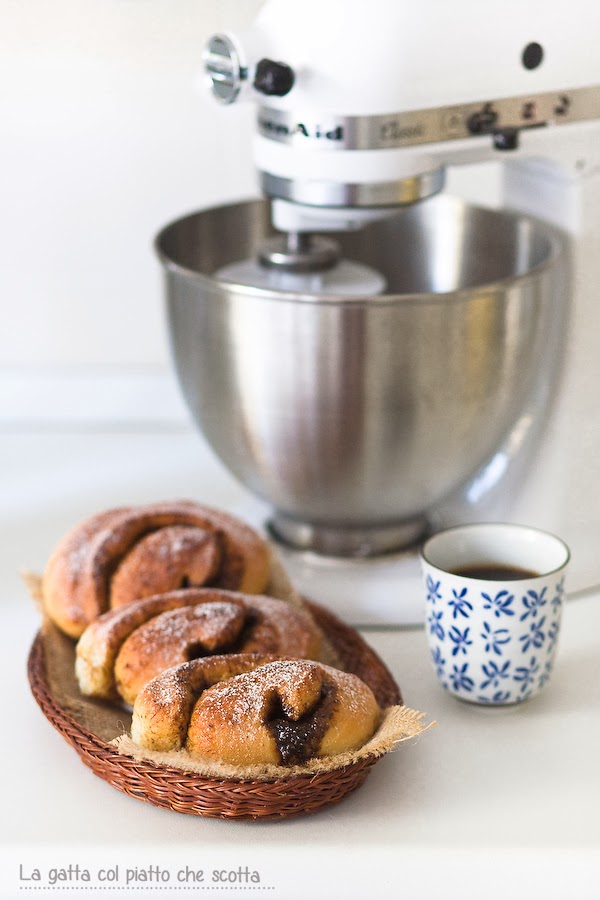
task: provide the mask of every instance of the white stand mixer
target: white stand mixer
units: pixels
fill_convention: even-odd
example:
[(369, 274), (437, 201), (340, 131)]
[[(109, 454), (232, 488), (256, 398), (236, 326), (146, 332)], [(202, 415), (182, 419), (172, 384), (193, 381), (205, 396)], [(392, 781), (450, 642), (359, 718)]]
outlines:
[[(504, 205), (560, 227), (573, 236), (574, 304), (564, 295), (553, 326), (560, 354), (566, 351), (566, 365), (539, 377), (537, 409), (544, 433), (526, 449), (531, 424), (527, 407), (476, 471), (428, 509), (429, 528), (476, 519), (504, 518), (556, 530), (577, 552), (579, 494), (600, 477), (600, 452), (586, 437), (599, 371), (595, 292), (600, 280), (600, 60), (597, 51), (600, 26), (589, 2), (579, 0), (559, 9), (539, 0), (524, 4), (511, 0), (492, 12), (486, 4), (452, 4), (431, 0), (414, 5), (388, 0), (306, 0), (301, 4), (267, 0), (252, 30), (244, 35), (220, 34), (210, 39), (204, 58), (212, 93), (224, 104), (247, 98), (258, 104), (254, 157), (264, 194), (272, 200), (272, 223), (281, 236), (261, 248), (261, 263), (235, 262), (217, 270), (216, 280), (289, 293), (339, 294), (339, 253), (314, 232), (349, 233), (386, 219), (442, 191), (447, 168), (473, 162), (502, 161)], [(333, 560), (312, 553), (322, 548), (286, 515), (275, 517), (275, 531), (291, 544), (309, 551), (284, 550), (285, 563), (300, 589), (348, 612), (354, 621), (408, 623), (422, 619), (415, 557), (411, 552), (367, 560)], [(388, 290), (366, 265), (355, 272), (361, 297)], [(576, 574), (575, 588), (600, 582), (600, 570), (590, 558)], [(328, 271), (334, 287), (313, 278)], [(404, 540), (418, 538), (419, 527)]]

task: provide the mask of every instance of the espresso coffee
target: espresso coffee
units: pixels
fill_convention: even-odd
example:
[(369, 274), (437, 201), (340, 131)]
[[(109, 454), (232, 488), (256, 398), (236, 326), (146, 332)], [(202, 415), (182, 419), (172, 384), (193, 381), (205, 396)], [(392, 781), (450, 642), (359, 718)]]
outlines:
[(450, 573), (460, 576), (478, 579), (496, 581), (508, 581), (539, 577), (540, 573), (524, 568), (496, 563), (484, 563), (471, 564), (457, 569), (452, 569)]

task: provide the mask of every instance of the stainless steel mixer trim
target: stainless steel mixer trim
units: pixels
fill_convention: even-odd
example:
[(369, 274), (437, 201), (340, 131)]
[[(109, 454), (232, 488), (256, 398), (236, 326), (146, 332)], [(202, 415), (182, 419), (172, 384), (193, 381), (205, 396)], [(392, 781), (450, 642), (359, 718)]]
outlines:
[(283, 199), (308, 206), (342, 208), (366, 208), (410, 205), (439, 193), (445, 185), (445, 170), (440, 168), (429, 172), (395, 181), (375, 183), (338, 183), (330, 181), (304, 181), (276, 176), (266, 172), (259, 172), (261, 188), (268, 197)]
[(361, 150), (388, 149), (449, 141), (480, 135), (489, 134), (509, 128), (521, 129), (593, 120), (600, 118), (600, 85), (593, 85), (569, 90), (532, 94), (389, 114), (360, 116), (326, 115), (317, 119), (313, 113), (304, 114), (301, 110), (284, 110), (263, 106), (258, 108), (258, 131), (263, 137), (277, 142), (314, 150)]

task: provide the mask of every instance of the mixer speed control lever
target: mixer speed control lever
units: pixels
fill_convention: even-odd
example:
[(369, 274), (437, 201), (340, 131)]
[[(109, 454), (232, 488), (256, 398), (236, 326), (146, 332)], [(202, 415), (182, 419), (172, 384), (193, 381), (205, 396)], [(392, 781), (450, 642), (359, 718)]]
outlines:
[(482, 109), (472, 114), (467, 121), (467, 126), (471, 134), (476, 135), (490, 134), (494, 130), (498, 120), (498, 113), (494, 109), (491, 103), (486, 103)]

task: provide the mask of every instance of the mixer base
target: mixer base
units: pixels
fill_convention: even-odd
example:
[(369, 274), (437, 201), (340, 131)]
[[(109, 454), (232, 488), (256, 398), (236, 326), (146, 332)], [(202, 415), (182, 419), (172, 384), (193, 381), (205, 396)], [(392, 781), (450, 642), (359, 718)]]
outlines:
[(337, 526), (328, 526), (302, 522), (276, 513), (268, 522), (268, 527), (274, 539), (286, 546), (299, 550), (308, 550), (324, 556), (346, 558), (365, 558), (376, 557), (406, 548), (412, 545), (427, 533), (428, 527), (426, 517), (420, 517), (393, 524), (373, 527)]

